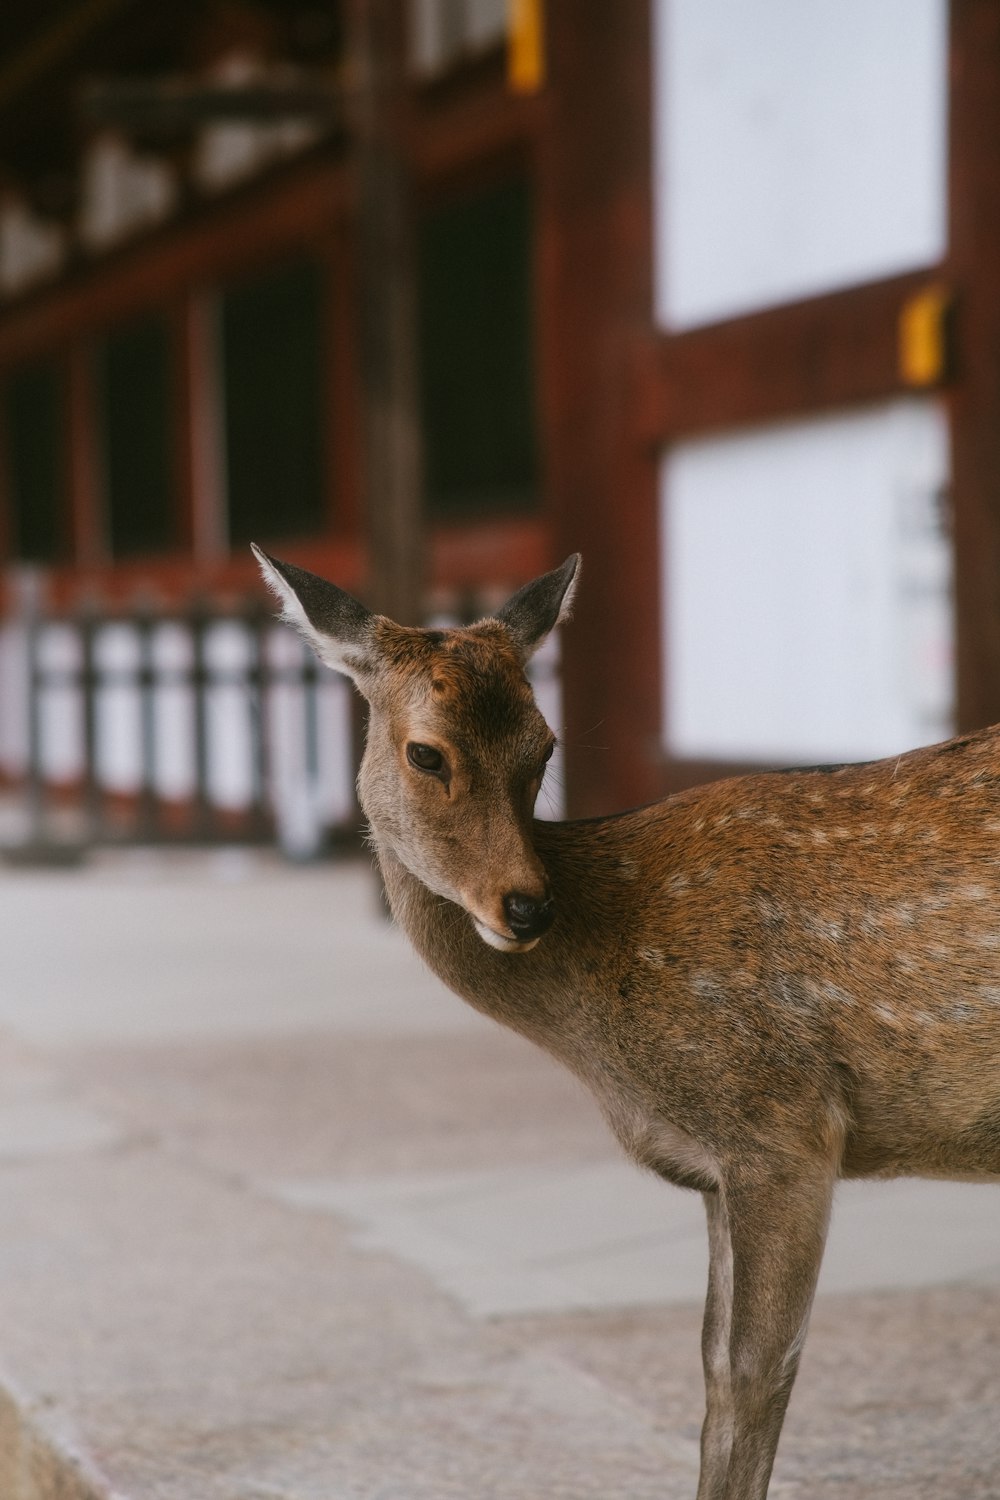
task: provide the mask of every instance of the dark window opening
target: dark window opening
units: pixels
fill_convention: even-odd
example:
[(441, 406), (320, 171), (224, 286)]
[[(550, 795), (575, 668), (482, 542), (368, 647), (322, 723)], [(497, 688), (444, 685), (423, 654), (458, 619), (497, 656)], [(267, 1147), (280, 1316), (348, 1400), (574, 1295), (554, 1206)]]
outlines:
[(422, 224), (419, 243), (420, 363), (426, 502), (430, 515), (445, 518), (514, 514), (532, 509), (538, 500), (538, 445), (535, 404), (531, 254), (532, 230), (529, 190), (525, 181), (511, 181), (450, 202), (429, 213)]
[(65, 469), (62, 382), (59, 367), (52, 362), (24, 368), (13, 375), (7, 387), (6, 408), (9, 489), (11, 509), (12, 551), (16, 558), (27, 562), (55, 563), (66, 559), (68, 548), (65, 496)]
[(152, 317), (109, 333), (99, 350), (97, 367), (100, 430), (102, 434), (108, 529), (112, 556), (116, 558), (159, 552), (176, 544), (172, 448), (170, 440), (171, 389), (170, 344), (168, 327), (162, 318)]
[(224, 292), (221, 303), (221, 330), (230, 544), (264, 538), (314, 535), (322, 529), (324, 517), (324, 476), (322, 430), (323, 388), (323, 293), (321, 267), (313, 262), (299, 262)]

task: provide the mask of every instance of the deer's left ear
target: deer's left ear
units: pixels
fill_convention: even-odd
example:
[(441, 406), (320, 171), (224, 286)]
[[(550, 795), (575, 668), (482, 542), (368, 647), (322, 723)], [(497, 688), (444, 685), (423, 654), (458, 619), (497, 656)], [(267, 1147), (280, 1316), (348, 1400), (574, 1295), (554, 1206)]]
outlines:
[(301, 568), (271, 557), (250, 543), (265, 580), (282, 604), (282, 619), (296, 629), (325, 664), (350, 677), (362, 688), (374, 664), (373, 616), (362, 604), (337, 586)]
[(498, 612), (497, 617), (509, 629), (526, 660), (530, 658), (556, 626), (569, 617), (580, 574), (581, 557), (578, 553), (572, 555), (561, 567), (536, 579), (516, 592)]

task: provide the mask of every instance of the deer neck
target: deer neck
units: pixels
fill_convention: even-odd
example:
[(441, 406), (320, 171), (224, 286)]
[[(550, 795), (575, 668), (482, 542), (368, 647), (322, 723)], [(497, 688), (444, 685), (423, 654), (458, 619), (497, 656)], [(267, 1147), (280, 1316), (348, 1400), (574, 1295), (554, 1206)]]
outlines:
[(583, 1046), (595, 1020), (592, 987), (573, 941), (555, 925), (531, 951), (506, 954), (491, 948), (478, 936), (466, 911), (432, 892), (404, 866), (390, 847), (375, 838), (375, 849), (393, 916), (425, 962), (448, 987), (479, 1010), (535, 1041), (577, 1069), (577, 1053)]

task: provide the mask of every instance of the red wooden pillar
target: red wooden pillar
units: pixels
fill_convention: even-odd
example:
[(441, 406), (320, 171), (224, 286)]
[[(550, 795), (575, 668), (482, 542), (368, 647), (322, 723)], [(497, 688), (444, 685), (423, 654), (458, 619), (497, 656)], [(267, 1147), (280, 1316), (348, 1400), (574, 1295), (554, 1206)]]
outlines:
[(370, 597), (373, 606), (394, 618), (407, 621), (420, 619), (425, 587), (424, 536), (422, 514), (422, 450), (418, 394), (416, 285), (412, 182), (407, 149), (406, 86), (406, 34), (400, 9), (388, 0), (352, 0), (347, 9), (353, 61), (353, 145), (356, 171), (360, 323), (359, 350), (364, 413), (366, 510), (371, 572)]
[(71, 344), (68, 357), (68, 404), (67, 421), (69, 460), (69, 484), (74, 563), (83, 569), (104, 565), (108, 558), (108, 551), (101, 479), (101, 466), (98, 442), (93, 349), (85, 337)]
[(962, 728), (1000, 721), (1000, 7), (995, 0), (951, 0), (950, 220), (949, 270), (956, 289), (955, 328), (956, 381), (952, 398), (953, 483), (958, 615), (958, 718)]
[(568, 797), (571, 815), (592, 815), (648, 800), (659, 792), (659, 653), (656, 453), (641, 440), (636, 397), (637, 350), (648, 340), (652, 320), (650, 0), (551, 0), (547, 7), (549, 88), (540, 159), (539, 208), (542, 395), (554, 540), (560, 557), (575, 549), (584, 553), (584, 572), (574, 622), (565, 634), (565, 707)]
[(176, 392), (175, 409), (175, 451), (178, 455), (179, 535), (180, 545), (202, 566), (218, 562), (226, 554), (225, 498), (222, 492), (224, 438), (218, 388), (215, 308), (208, 293), (199, 290), (182, 294), (175, 315)]

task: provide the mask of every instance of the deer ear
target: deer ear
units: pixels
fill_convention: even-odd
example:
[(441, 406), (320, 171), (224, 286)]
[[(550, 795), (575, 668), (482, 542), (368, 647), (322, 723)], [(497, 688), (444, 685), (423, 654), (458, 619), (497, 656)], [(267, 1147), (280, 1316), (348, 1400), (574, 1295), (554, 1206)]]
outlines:
[(499, 611), (497, 617), (510, 630), (526, 661), (539, 648), (555, 626), (569, 617), (580, 572), (581, 558), (579, 553), (572, 555), (561, 567), (536, 579), (516, 592)]
[(281, 618), (296, 629), (325, 664), (350, 677), (360, 685), (372, 669), (374, 653), (372, 626), (373, 616), (363, 605), (339, 587), (301, 568), (271, 557), (250, 543), (265, 581), (282, 603)]

